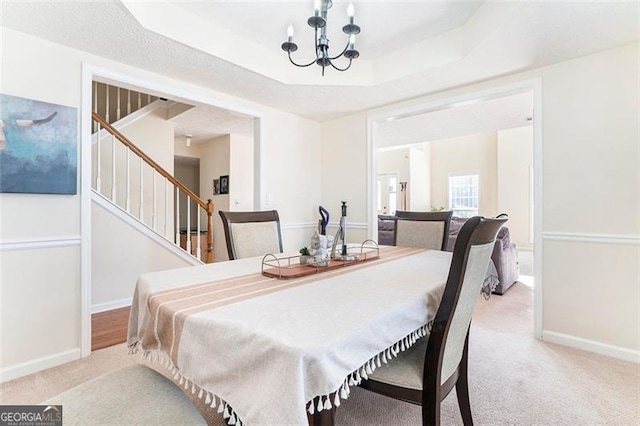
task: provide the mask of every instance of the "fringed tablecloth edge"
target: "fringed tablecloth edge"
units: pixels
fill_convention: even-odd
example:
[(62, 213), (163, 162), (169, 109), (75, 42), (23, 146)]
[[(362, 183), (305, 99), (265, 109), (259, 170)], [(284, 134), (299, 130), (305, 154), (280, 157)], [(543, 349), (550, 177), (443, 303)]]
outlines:
[[(408, 335), (388, 348), (374, 356), (357, 369), (347, 375), (342, 384), (334, 391), (328, 394), (315, 396), (311, 400), (307, 402), (307, 412), (312, 415), (316, 412), (320, 412), (324, 410), (331, 410), (333, 406), (340, 407), (340, 400), (346, 400), (350, 396), (350, 386), (357, 386), (379, 367), (398, 356), (398, 354), (410, 348), (421, 338), (428, 336), (433, 324), (432, 321), (427, 324), (419, 328)], [(313, 402), (316, 398), (318, 399), (317, 405)], [(331, 404), (331, 395), (335, 395)]]
[(142, 351), (142, 358), (149, 362), (161, 364), (171, 375), (176, 382), (188, 393), (189, 389), (194, 396), (197, 392), (198, 398), (206, 404), (215, 410), (217, 405), (217, 413), (222, 414), (228, 425), (243, 426), (244, 424), (239, 416), (226, 401), (216, 394), (203, 388), (181, 373), (170, 358), (161, 350), (143, 350), (140, 341), (137, 341), (128, 345), (129, 353), (131, 355)]

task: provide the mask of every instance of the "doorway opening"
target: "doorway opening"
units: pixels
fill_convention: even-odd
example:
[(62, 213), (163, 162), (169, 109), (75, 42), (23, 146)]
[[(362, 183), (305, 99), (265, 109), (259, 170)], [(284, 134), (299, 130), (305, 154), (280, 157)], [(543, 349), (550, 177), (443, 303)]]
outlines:
[[(96, 153), (102, 151), (94, 146), (92, 135), (95, 129), (92, 113), (95, 109), (93, 93), (97, 83), (116, 87), (109, 100), (113, 101), (126, 95), (126, 101), (138, 102), (129, 93), (149, 94), (151, 102), (164, 103), (159, 109), (157, 104), (149, 114), (166, 123), (187, 110), (200, 109), (217, 112), (224, 111), (229, 115), (239, 116), (250, 125), (249, 136), (244, 142), (246, 156), (242, 160), (252, 173), (252, 177), (236, 180), (236, 188), (251, 188), (242, 195), (248, 199), (245, 205), (249, 208), (260, 208), (263, 204), (261, 190), (263, 184), (262, 135), (262, 113), (248, 109), (200, 92), (195, 92), (145, 77), (136, 77), (84, 64), (82, 82), (81, 132), (82, 138), (81, 163), (81, 231), (82, 235), (81, 290), (81, 350), (83, 358), (91, 353), (92, 328), (91, 321), (92, 314), (123, 307), (130, 303), (133, 292), (132, 287), (121, 293), (108, 295), (106, 302), (97, 299), (106, 295), (93, 289), (96, 272), (104, 262), (96, 255), (94, 242), (106, 240), (92, 238), (92, 228), (101, 229), (94, 225), (92, 206), (96, 187), (95, 164)], [(175, 223), (180, 228), (182, 220), (175, 221), (179, 211), (173, 203), (176, 194), (168, 187), (161, 186), (159, 177), (156, 202), (168, 206), (164, 210), (152, 208), (154, 201), (139, 201), (147, 196), (140, 195), (137, 206), (132, 196), (130, 209), (140, 211), (140, 206), (144, 206), (141, 216), (154, 224), (153, 210), (160, 212), (155, 218), (156, 228), (144, 233), (147, 237), (160, 239), (170, 233), (176, 235)], [(108, 187), (110, 195), (106, 201), (115, 204), (121, 202), (126, 207), (117, 206), (112, 209), (126, 211), (127, 201), (122, 198), (127, 192), (117, 180), (114, 186), (112, 177), (119, 173), (118, 165), (125, 165), (126, 150), (117, 147), (109, 152), (109, 158), (114, 159), (110, 179), (102, 178), (102, 187)], [(184, 132), (177, 123), (170, 123), (165, 126), (174, 128), (161, 150), (160, 159), (164, 168), (170, 170), (173, 177), (174, 153), (183, 156), (179, 151), (185, 143)], [(144, 183), (145, 190), (150, 190), (156, 181), (157, 169), (137, 166), (131, 161), (130, 177), (134, 179), (132, 170), (136, 167), (143, 172), (137, 174), (137, 179)], [(214, 197), (212, 179), (201, 177), (200, 192), (205, 199)], [(111, 114), (118, 122), (126, 108), (124, 102), (118, 112)], [(150, 141), (147, 152), (154, 154), (156, 148), (161, 148)], [(113, 268), (126, 273), (136, 268)], [(136, 278), (112, 281), (135, 282)], [(187, 221), (193, 221), (192, 214), (186, 214)], [(199, 142), (194, 131), (192, 142)], [(177, 242), (169, 242), (179, 246), (181, 241), (178, 235)], [(229, 175), (228, 169), (219, 174)], [(200, 171), (204, 169), (205, 164), (201, 164)], [(148, 126), (153, 131), (158, 129)]]
[(540, 80), (519, 83), (440, 101), (426, 103), (370, 117), (368, 121), (369, 207), (368, 213), (370, 238), (377, 238), (378, 217), (384, 210), (386, 195), (379, 176), (396, 173), (406, 183), (402, 199), (407, 198), (407, 211), (430, 211), (453, 210), (461, 218), (469, 213), (492, 217), (502, 213), (508, 213), (512, 241), (516, 239), (519, 257), (513, 267), (518, 268), (524, 284), (534, 286), (534, 334), (540, 338), (542, 327), (541, 267), (542, 255), (541, 233), (542, 203), (541, 173), (542, 169), (541, 140), (541, 89)]

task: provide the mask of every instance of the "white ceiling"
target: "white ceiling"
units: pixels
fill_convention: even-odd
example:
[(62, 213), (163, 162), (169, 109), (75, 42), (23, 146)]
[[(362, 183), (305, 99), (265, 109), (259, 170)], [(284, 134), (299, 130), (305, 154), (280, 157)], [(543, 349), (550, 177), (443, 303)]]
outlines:
[(445, 109), (417, 114), (377, 124), (375, 131), (377, 147), (384, 148), (433, 141), (474, 134), (532, 125), (533, 113), (533, 96), (532, 92), (526, 92)]
[(175, 124), (175, 135), (177, 139), (184, 139), (184, 135), (188, 134), (192, 135), (191, 144), (198, 144), (228, 134), (233, 134), (253, 138), (254, 132), (254, 121), (253, 117), (227, 110), (210, 106), (197, 106), (186, 111), (171, 119)]
[[(534, 68), (628, 43), (638, 38), (638, 2), (573, 1), (456, 2), (384, 1), (356, 3), (356, 20), (363, 28), (357, 43), (362, 55), (351, 70), (341, 74), (329, 69), (324, 79), (316, 66), (302, 70), (291, 66), (280, 48), (287, 22), (295, 21), (297, 40), (309, 39), (311, 30), (304, 25), (313, 1), (275, 2), (259, 1), (193, 2), (184, 4), (143, 2), (97, 1), (36, 2), (5, 0), (1, 3), (4, 26), (124, 63), (320, 121), (466, 84)], [(329, 20), (340, 26), (344, 21), (344, 2), (337, 2), (330, 12)], [(167, 7), (176, 14), (166, 15)]]
[[(391, 51), (447, 32), (465, 23), (481, 5), (483, 1), (430, 2), (404, 1), (369, 2), (352, 2), (355, 6), (355, 21), (362, 29), (362, 37), (357, 37), (357, 48), (361, 51), (363, 60), (379, 57)], [(265, 2), (228, 1), (206, 2), (171, 2), (182, 8), (234, 33), (240, 34), (244, 37), (282, 56), (280, 45), (285, 41), (287, 27), (291, 24), (295, 28), (294, 41), (299, 45), (300, 51), (314, 52), (313, 29), (307, 25), (306, 21), (313, 13), (313, 0), (308, 1), (286, 2), (269, 1)], [(336, 0), (329, 10), (327, 32), (333, 48), (343, 48), (348, 37), (342, 32), (342, 28), (348, 21), (346, 9), (349, 1)], [(247, 3), (251, 5), (249, 10)]]

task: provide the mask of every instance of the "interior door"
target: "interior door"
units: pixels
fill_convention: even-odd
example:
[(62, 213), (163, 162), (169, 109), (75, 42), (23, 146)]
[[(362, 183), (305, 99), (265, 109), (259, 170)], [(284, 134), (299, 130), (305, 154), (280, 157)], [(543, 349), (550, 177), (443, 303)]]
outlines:
[(379, 174), (377, 178), (377, 210), (379, 215), (394, 215), (397, 208), (397, 197), (398, 181), (397, 174), (393, 173), (394, 174)]

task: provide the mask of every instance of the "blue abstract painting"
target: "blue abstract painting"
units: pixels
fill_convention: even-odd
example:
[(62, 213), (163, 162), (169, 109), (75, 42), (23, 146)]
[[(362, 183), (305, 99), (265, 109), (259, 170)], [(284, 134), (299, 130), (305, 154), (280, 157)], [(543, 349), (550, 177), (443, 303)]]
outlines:
[(72, 194), (77, 194), (77, 110), (73, 108), (29, 99), (0, 94), (0, 192), (5, 193)]

